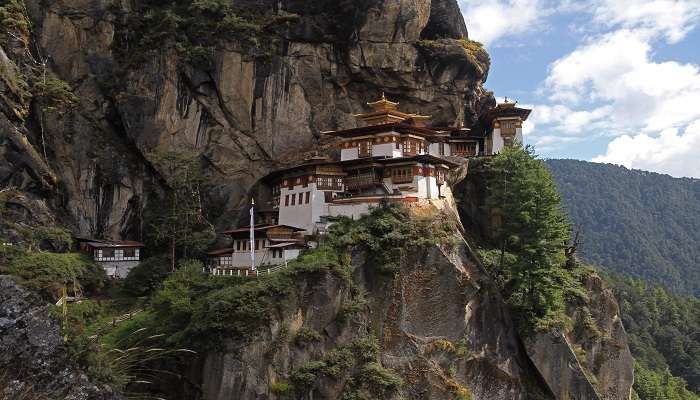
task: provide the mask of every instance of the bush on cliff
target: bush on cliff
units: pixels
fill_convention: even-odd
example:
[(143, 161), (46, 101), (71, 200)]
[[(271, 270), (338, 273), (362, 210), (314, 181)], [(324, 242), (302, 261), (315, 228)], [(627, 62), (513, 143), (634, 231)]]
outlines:
[(105, 285), (106, 277), (103, 269), (95, 264), (88, 256), (76, 253), (53, 253), (40, 251), (38, 252), (22, 254), (12, 259), (8, 266), (2, 268), (3, 272), (17, 277), (19, 283), (42, 294), (46, 298), (55, 300), (60, 298), (63, 286), (67, 286), (71, 295), (75, 292), (81, 291), (87, 294), (96, 293)]
[(169, 275), (171, 269), (170, 262), (165, 256), (156, 256), (145, 259), (130, 271), (123, 284), (123, 291), (130, 296), (140, 297), (149, 295), (161, 287), (164, 281)]
[[(183, 60), (193, 66), (208, 70), (214, 68), (213, 56), (220, 41), (227, 39), (236, 39), (243, 48), (254, 52), (263, 45), (268, 44), (261, 40), (263, 27), (268, 21), (261, 21), (249, 12), (241, 12), (228, 0), (174, 0), (165, 2), (157, 0), (146, 0), (139, 3), (134, 11), (126, 14), (125, 22), (117, 34), (122, 42), (119, 49), (125, 57), (129, 57), (134, 62), (138, 62), (140, 58), (149, 52), (169, 47), (175, 50)], [(115, 7), (115, 11), (120, 13), (123, 11)]]
[[(300, 278), (312, 278), (317, 271), (329, 271), (352, 287), (349, 270), (349, 250), (359, 246), (367, 251), (368, 256), (381, 271), (394, 271), (398, 266), (402, 251), (410, 246), (426, 246), (449, 240), (452, 232), (445, 220), (412, 219), (408, 211), (398, 206), (377, 207), (370, 215), (357, 220), (343, 219), (333, 226), (318, 248), (304, 252), (299, 258), (290, 262), (288, 268), (271, 275), (261, 275), (256, 280), (234, 277), (215, 277), (202, 273), (202, 264), (197, 261), (186, 261), (163, 282), (163, 286), (153, 294), (147, 318), (115, 335), (125, 337), (134, 329), (146, 328), (153, 334), (164, 334), (166, 344), (197, 349), (219, 346), (224, 337), (247, 338), (276, 312), (284, 312), (285, 305), (292, 303)], [(346, 314), (355, 313), (365, 306), (360, 293), (356, 293)]]
[(449, 242), (455, 231), (456, 227), (441, 215), (435, 218), (413, 216), (408, 209), (395, 204), (388, 204), (377, 207), (357, 220), (344, 217), (330, 227), (328, 234), (324, 239), (325, 245), (343, 252), (348, 252), (351, 248), (358, 247), (366, 251), (369, 263), (381, 272), (392, 273), (397, 271), (403, 256), (407, 250), (426, 247)]

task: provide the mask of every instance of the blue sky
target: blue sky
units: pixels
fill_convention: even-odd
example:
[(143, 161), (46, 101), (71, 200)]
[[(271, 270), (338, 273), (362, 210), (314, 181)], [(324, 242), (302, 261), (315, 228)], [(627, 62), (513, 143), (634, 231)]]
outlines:
[(678, 176), (700, 177), (700, 21), (700, 0), (459, 0), (471, 38), (483, 42), (492, 57), (492, 66), (486, 86), (500, 98), (507, 96), (534, 110), (525, 127), (525, 142), (533, 145), (541, 156), (555, 158), (573, 158), (611, 163)]

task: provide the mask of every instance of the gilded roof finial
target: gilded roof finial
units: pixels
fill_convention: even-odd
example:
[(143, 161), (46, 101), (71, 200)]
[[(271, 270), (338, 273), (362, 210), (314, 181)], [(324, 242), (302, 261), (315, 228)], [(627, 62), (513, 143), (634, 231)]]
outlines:
[(368, 113), (358, 114), (354, 116), (362, 120), (368, 125), (377, 125), (389, 123), (397, 123), (411, 119), (413, 124), (421, 124), (430, 117), (416, 114), (400, 112), (397, 108), (399, 103), (388, 100), (384, 91), (382, 91), (380, 100), (366, 103), (374, 110)]

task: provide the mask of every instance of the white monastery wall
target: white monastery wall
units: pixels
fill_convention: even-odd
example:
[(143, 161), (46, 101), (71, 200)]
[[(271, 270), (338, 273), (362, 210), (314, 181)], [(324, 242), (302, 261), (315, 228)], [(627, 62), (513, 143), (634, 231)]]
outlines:
[(353, 147), (349, 148), (345, 148), (341, 149), (341, 161), (351, 160), (358, 159), (359, 157), (358, 152), (358, 148), (356, 147)]
[[(305, 229), (311, 233), (314, 227), (313, 214), (313, 206), (312, 197), (315, 201), (319, 195), (323, 198), (323, 193), (316, 190), (316, 183), (310, 183), (305, 187), (302, 185), (297, 185), (291, 190), (286, 187), (282, 187), (280, 193), (279, 220), (279, 224), (292, 226)], [(302, 193), (302, 204), (299, 204), (299, 194)], [(307, 191), (309, 194), (309, 203), (306, 203)], [(289, 201), (288, 206), (286, 200), (289, 195)], [(294, 202), (290, 199), (294, 196)]]
[(501, 152), (501, 151), (504, 147), (504, 143), (503, 138), (501, 135), (501, 129), (499, 128), (495, 128), (494, 127), (492, 135), (491, 133), (492, 143), (492, 152), (493, 154), (497, 154)]
[(140, 261), (105, 261), (103, 262), (99, 262), (99, 264), (105, 271), (108, 276), (122, 279), (126, 278), (130, 271), (132, 269), (138, 265)]
[(312, 193), (312, 197), (311, 201), (312, 207), (312, 214), (310, 220), (306, 221), (305, 225), (299, 227), (306, 229), (305, 233), (309, 234), (313, 234), (317, 227), (316, 223), (319, 222), (322, 216), (328, 216), (328, 211), (325, 200), (325, 192), (321, 191), (314, 190)]
[(328, 204), (329, 216), (346, 216), (354, 219), (358, 219), (363, 215), (369, 213), (369, 210), (372, 204), (366, 203), (353, 203), (351, 204)]
[(401, 151), (396, 149), (395, 143), (388, 143), (374, 144), (372, 150), (372, 157), (380, 157), (382, 156), (392, 158), (397, 157), (401, 157)]

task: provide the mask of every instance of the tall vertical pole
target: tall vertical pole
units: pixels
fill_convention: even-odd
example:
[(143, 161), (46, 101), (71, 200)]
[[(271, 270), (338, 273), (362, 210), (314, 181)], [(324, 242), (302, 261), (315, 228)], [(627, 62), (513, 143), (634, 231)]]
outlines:
[(254, 199), (251, 199), (250, 218), (250, 240), (251, 262), (251, 270), (256, 272), (255, 259), (255, 250), (254, 219)]
[(68, 308), (67, 304), (68, 300), (66, 283), (64, 283), (62, 290), (62, 309), (63, 319), (62, 323), (63, 327), (63, 332), (64, 336), (63, 337), (64, 343), (68, 343)]

